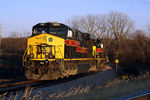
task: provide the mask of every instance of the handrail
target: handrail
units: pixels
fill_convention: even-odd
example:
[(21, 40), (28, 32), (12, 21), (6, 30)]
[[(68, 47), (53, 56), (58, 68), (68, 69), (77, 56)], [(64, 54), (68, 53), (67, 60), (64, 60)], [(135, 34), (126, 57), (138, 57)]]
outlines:
[(55, 46), (58, 48), (60, 55), (61, 53), (62, 59), (63, 57), (63, 53), (62, 55), (60, 48), (58, 47), (62, 45), (57, 45), (59, 46)]
[[(60, 48), (61, 45), (56, 45), (58, 46), (51, 45), (55, 48), (57, 48), (57, 52), (56, 49), (54, 50), (55, 54), (53, 55), (57, 56), (59, 52), (60, 54), (60, 55), (63, 59), (63, 55)], [(25, 51), (23, 55), (23, 57), (22, 66), (25, 67), (25, 63), (27, 58), (26, 57), (27, 52), (29, 48), (29, 46)], [(35, 46), (37, 45), (33, 45), (31, 46)]]
[(24, 53), (23, 58), (23, 62), (22, 63), (23, 67), (25, 67), (24, 63), (26, 59), (25, 58), (27, 52), (29, 48), (27, 48)]

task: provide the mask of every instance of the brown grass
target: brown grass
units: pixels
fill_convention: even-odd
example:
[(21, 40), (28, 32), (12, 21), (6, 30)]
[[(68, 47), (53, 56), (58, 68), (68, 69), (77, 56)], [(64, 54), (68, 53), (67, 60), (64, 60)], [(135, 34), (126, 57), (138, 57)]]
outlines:
[(75, 99), (80, 100), (101, 100), (117, 97), (128, 94), (141, 90), (143, 90), (147, 88), (150, 88), (150, 77), (149, 73), (145, 73), (147, 74), (142, 74), (137, 77), (132, 76), (128, 79), (126, 80), (116, 79), (112, 81), (108, 82), (102, 86), (103, 85), (99, 85), (94, 88), (95, 89), (88, 92), (89, 93), (84, 93), (76, 95), (68, 96), (70, 97), (61, 98), (59, 99), (70, 100), (77, 100)]
[(22, 98), (24, 100), (26, 100), (29, 96), (30, 98), (31, 93), (33, 89), (33, 87), (29, 86), (27, 86), (25, 90), (24, 95)]
[[(30, 100), (28, 99), (34, 100), (39, 99), (43, 100), (48, 99), (52, 99), (71, 100), (102, 100), (117, 97), (131, 93), (148, 88), (150, 88), (150, 74), (148, 73), (144, 73), (146, 74), (142, 74), (136, 77), (134, 76), (130, 76), (129, 79), (125, 80), (121, 79), (115, 79), (112, 81), (110, 81), (102, 85), (100, 84), (91, 89), (88, 85), (84, 87), (79, 86), (75, 88), (71, 88), (66, 91), (57, 91), (51, 94), (40, 91), (39, 91), (34, 95), (31, 96), (33, 89), (32, 87), (28, 86), (26, 88), (24, 94), (20, 99), (23, 100)], [(12, 92), (9, 97), (12, 100), (16, 100), (20, 97), (17, 96), (19, 95), (17, 92), (15, 96), (12, 96)], [(3, 100), (6, 98), (7, 93), (3, 93), (5, 94), (0, 95), (0, 99), (4, 99)], [(15, 99), (12, 99), (13, 98)]]

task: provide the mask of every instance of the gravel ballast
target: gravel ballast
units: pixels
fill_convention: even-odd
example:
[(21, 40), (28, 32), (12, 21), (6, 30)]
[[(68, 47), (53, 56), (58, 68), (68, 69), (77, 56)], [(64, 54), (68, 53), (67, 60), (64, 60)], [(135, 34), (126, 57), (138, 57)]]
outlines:
[(33, 89), (30, 97), (35, 98), (40, 98), (45, 99), (56, 98), (69, 96), (78, 94), (85, 93), (96, 87), (98, 85), (103, 84), (108, 81), (110, 81), (118, 77), (117, 76), (117, 75), (114, 69), (110, 67), (107, 68), (109, 69), (101, 71), (94, 74), (88, 76), (82, 77), (81, 78), (70, 81), (69, 81), (65, 83), (60, 84), (47, 87), (37, 89)]

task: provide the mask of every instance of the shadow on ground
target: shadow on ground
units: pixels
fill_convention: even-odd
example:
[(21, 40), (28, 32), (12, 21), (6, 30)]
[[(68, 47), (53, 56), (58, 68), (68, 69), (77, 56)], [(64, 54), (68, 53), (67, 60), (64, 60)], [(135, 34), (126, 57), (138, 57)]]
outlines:
[(21, 80), (25, 80), (26, 79), (24, 75), (24, 68), (22, 67), (22, 63), (20, 62), (22, 62), (20, 57), (12, 56), (10, 57), (0, 57), (0, 79), (6, 79), (17, 80), (17, 79)]

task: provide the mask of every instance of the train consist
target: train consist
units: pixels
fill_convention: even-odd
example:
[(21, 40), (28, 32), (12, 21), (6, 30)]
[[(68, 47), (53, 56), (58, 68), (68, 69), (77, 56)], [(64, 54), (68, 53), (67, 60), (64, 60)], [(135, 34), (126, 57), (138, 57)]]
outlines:
[(59, 78), (68, 77), (69, 75), (73, 75), (81, 73), (86, 73), (90, 71), (94, 71), (98, 70), (106, 59), (103, 56), (103, 45), (99, 39), (98, 39), (94, 36), (88, 33), (83, 33), (78, 30), (72, 28), (65, 25), (61, 23), (53, 22), (50, 22), (46, 23), (40, 23), (34, 26), (33, 25), (32, 34), (28, 39), (27, 44), (27, 48), (24, 54), (23, 59), (23, 65), (25, 68), (25, 76), (29, 79), (49, 80), (53, 80)]

